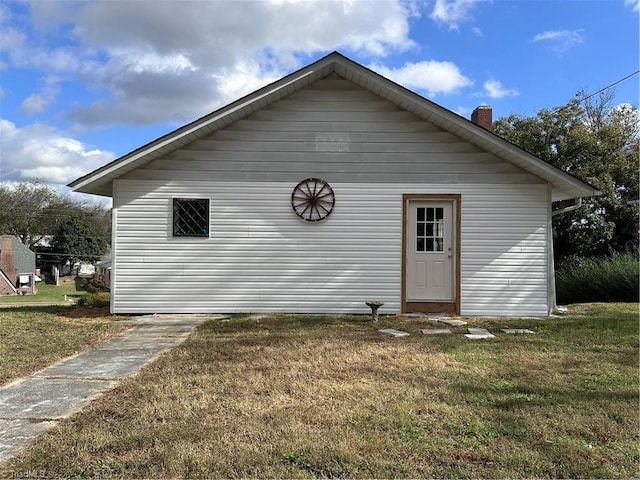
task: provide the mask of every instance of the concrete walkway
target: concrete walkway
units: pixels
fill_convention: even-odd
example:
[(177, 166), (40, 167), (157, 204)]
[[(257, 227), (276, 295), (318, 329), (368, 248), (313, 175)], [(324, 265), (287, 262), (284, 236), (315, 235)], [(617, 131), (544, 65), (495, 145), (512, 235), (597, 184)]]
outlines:
[(145, 316), (121, 323), (132, 327), (123, 334), (89, 350), (62, 360), (28, 377), (19, 379), (0, 388), (0, 462), (6, 461), (43, 432), (55, 425), (58, 420), (66, 418), (79, 411), (93, 399), (116, 385), (118, 381), (135, 374), (145, 365), (167, 350), (182, 343), (197, 326), (207, 320), (224, 318), (221, 316)]

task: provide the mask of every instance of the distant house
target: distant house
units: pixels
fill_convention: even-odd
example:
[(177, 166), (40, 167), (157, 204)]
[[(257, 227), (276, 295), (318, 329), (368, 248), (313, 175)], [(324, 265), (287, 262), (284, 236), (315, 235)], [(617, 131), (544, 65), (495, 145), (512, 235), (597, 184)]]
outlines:
[(35, 253), (23, 244), (17, 237), (8, 235), (2, 235), (0, 243), (0, 294), (4, 295), (11, 294), (34, 294), (36, 290), (35, 284), (36, 278)]
[(278, 312), (341, 313), (367, 313), (366, 301), (384, 301), (381, 313), (419, 312), (449, 312), (468, 315), (546, 316), (555, 304), (551, 202), (598, 195), (592, 187), (493, 134), (491, 108), (479, 107), (469, 121), (336, 52), (134, 151), (70, 183), (75, 191), (113, 197), (113, 234), (111, 276), (111, 309), (117, 313)]
[(111, 265), (112, 261), (111, 254), (110, 252), (103, 256), (96, 264), (96, 273), (102, 276), (106, 276), (110, 279), (111, 273)]

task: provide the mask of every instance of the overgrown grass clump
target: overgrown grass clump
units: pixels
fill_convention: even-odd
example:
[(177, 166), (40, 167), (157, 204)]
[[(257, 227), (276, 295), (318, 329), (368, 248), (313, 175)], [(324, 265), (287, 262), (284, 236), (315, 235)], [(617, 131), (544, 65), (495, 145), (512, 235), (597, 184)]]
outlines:
[(638, 259), (636, 255), (630, 253), (624, 254), (615, 253), (610, 256), (602, 258), (582, 258), (569, 261), (559, 268), (556, 274), (556, 286), (558, 303), (563, 304), (597, 302), (637, 302), (640, 296), (639, 278), (640, 270)]

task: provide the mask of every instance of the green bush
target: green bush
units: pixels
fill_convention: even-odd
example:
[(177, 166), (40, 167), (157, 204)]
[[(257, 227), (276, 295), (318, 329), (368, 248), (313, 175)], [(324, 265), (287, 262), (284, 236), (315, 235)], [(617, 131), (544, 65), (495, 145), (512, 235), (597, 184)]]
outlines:
[(91, 293), (83, 296), (78, 299), (76, 305), (80, 307), (89, 308), (96, 308), (109, 307), (110, 303), (110, 297), (108, 293)]
[(91, 278), (84, 278), (76, 277), (76, 289), (86, 291), (90, 293), (94, 293), (107, 292), (110, 290), (110, 282), (109, 278), (105, 275), (96, 275)]
[(639, 279), (640, 273), (640, 268), (637, 256), (631, 253), (623, 254), (615, 253), (610, 256), (601, 258), (576, 258), (566, 262), (556, 271), (556, 280), (557, 300), (559, 304), (598, 302), (638, 302), (640, 295)]

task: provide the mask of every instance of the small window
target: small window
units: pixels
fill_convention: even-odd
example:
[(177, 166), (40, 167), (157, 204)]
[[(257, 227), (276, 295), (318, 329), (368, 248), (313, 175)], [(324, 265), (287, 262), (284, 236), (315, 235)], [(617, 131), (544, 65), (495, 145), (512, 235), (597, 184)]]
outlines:
[(444, 251), (444, 208), (440, 207), (418, 207), (416, 219), (416, 252), (421, 253), (435, 253)]
[(173, 199), (173, 236), (202, 237), (208, 237), (209, 233), (209, 199)]

